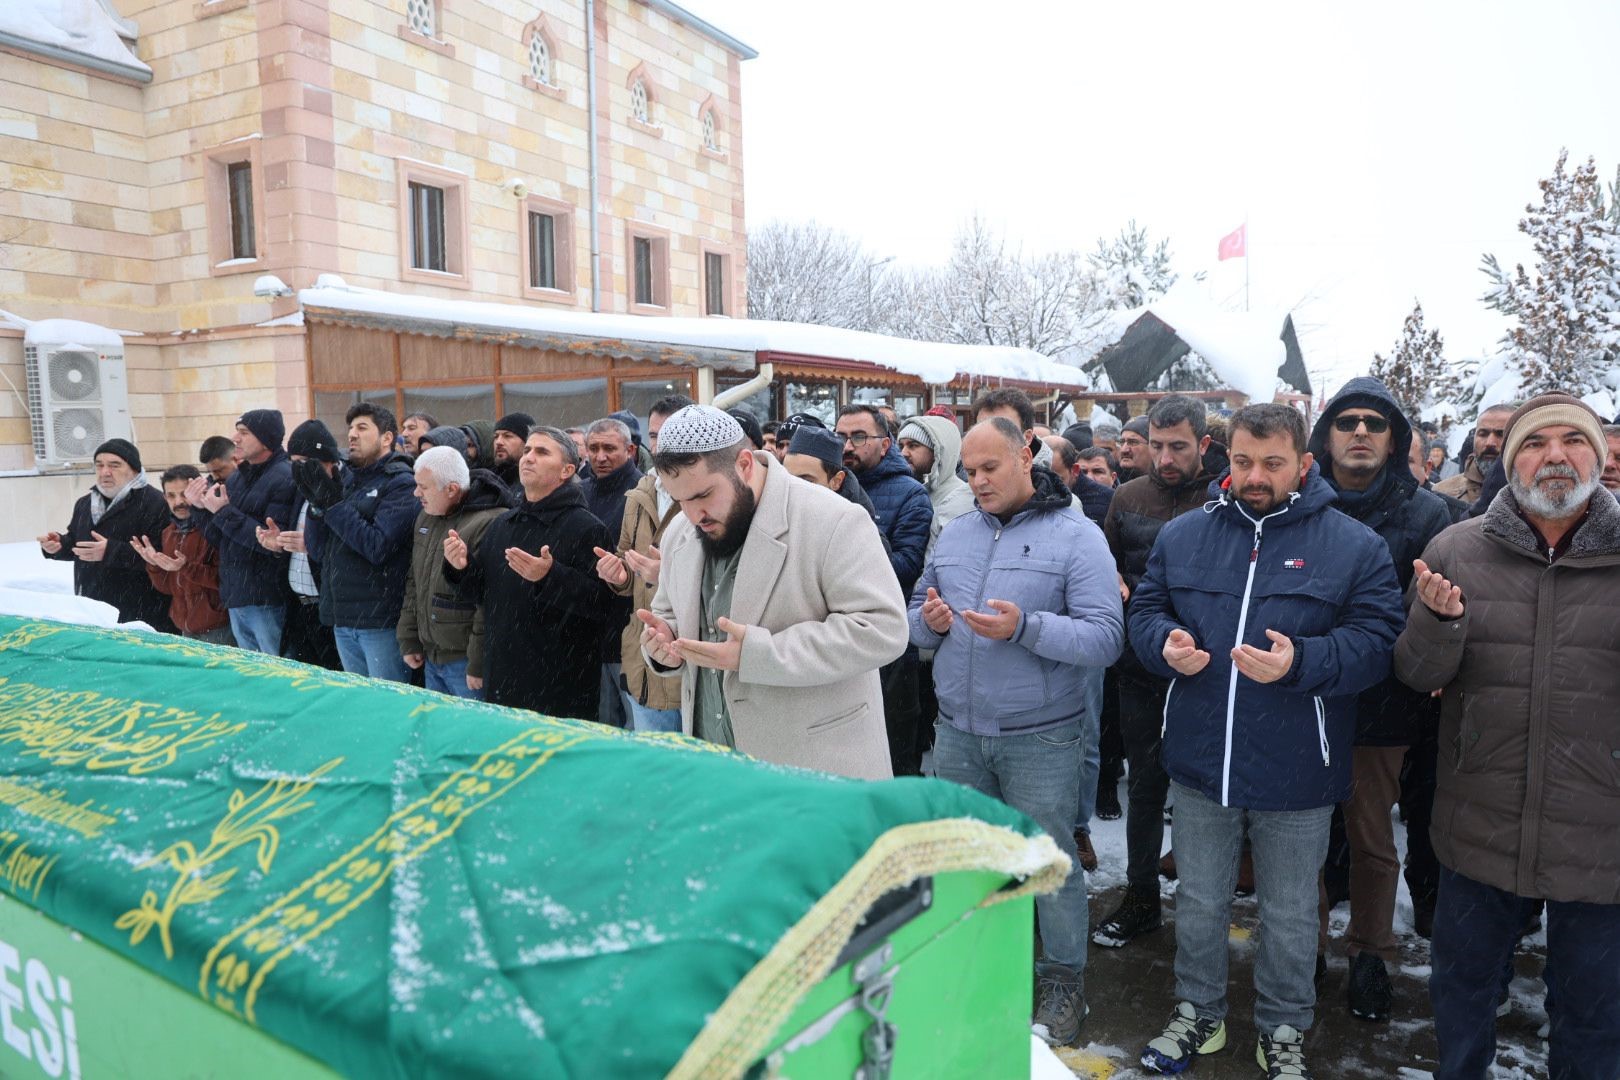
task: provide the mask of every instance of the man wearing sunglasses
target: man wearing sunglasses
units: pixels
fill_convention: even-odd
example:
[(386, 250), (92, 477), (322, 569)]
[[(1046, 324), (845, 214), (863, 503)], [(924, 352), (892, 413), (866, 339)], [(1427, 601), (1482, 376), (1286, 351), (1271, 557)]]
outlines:
[(1473, 436), (1472, 457), (1462, 473), (1435, 484), (1434, 491), (1473, 504), (1478, 500), (1493, 466), (1499, 461), (1504, 442), (1506, 425), (1515, 408), (1512, 404), (1497, 404), (1489, 407), (1479, 415)]
[[(1391, 823), (1391, 809), (1401, 795), (1401, 772), (1408, 748), (1418, 742), (1425, 726), (1438, 722), (1438, 702), (1405, 686), (1392, 676), (1358, 696), (1350, 798), (1342, 804), (1350, 855), (1350, 921), (1344, 937), (1350, 962), (1348, 1005), (1353, 1016), (1370, 1022), (1389, 1019), (1393, 994), (1386, 965), (1398, 957), (1393, 920), (1400, 864)], [(1388, 390), (1379, 380), (1359, 376), (1341, 388), (1315, 425), (1309, 447), (1321, 465), (1323, 478), (1336, 491), (1335, 508), (1376, 531), (1388, 547), (1403, 593), (1413, 574), (1413, 563), (1433, 538), (1452, 523), (1445, 500), (1420, 486), (1407, 464), (1415, 433)], [(1432, 911), (1434, 874), (1409, 872), (1415, 908)], [(1425, 830), (1409, 827), (1409, 835), (1425, 832), (1412, 846), (1413, 870), (1432, 857)], [(1409, 809), (1409, 820), (1426, 822), (1429, 814)]]

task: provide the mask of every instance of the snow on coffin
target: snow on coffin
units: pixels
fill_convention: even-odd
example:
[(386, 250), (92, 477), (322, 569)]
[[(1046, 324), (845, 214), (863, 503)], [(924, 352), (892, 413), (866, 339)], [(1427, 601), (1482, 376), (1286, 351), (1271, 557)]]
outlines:
[[(16, 1013), (30, 1051), (0, 1045), (5, 1075), (175, 1075), (740, 1076), (756, 1062), (858, 1062), (871, 1015), (851, 1005), (855, 976), (916, 988), (895, 1045), (894, 1076), (939, 1074), (941, 1053), (985, 1061), (979, 1075), (1028, 1073), (1030, 894), (1058, 887), (1069, 863), (1028, 818), (966, 789), (936, 781), (855, 782), (767, 766), (680, 736), (633, 736), (591, 723), (547, 718), (162, 635), (0, 617), (0, 940), (16, 951), (31, 1011)], [(977, 996), (939, 973), (972, 962)]]

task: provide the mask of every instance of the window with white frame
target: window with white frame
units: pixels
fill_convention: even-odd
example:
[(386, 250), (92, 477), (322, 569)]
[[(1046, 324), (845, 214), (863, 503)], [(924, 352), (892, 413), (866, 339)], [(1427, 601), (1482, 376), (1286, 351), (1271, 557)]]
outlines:
[(702, 135), (703, 145), (706, 149), (716, 152), (720, 152), (718, 125), (715, 110), (711, 108), (704, 111), (702, 117)]
[(407, 0), (407, 24), (411, 30), (425, 37), (434, 38), (437, 34), (437, 13), (438, 0)]
[(551, 48), (550, 44), (542, 33), (536, 31), (531, 33), (528, 52), (529, 75), (536, 82), (546, 86), (555, 86), (553, 75)]
[(645, 78), (638, 77), (633, 82), (630, 88), (631, 108), (632, 118), (641, 123), (650, 125), (652, 123), (650, 98)]

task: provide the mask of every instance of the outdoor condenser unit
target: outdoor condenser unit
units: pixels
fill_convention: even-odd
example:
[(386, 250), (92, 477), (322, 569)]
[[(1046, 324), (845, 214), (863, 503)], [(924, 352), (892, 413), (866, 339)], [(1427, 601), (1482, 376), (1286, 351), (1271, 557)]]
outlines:
[(24, 339), (24, 362), (35, 459), (39, 464), (56, 466), (90, 461), (97, 446), (111, 437), (132, 438), (125, 357), (121, 338), (113, 331), (72, 320), (47, 320), (31, 324)]

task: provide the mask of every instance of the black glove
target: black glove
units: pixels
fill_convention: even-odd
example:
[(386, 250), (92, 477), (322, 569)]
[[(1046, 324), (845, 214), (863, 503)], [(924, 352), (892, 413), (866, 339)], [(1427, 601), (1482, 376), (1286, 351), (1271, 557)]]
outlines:
[(335, 475), (328, 475), (321, 462), (310, 457), (292, 464), (295, 486), (314, 511), (323, 511), (341, 501), (343, 495), (341, 483)]

